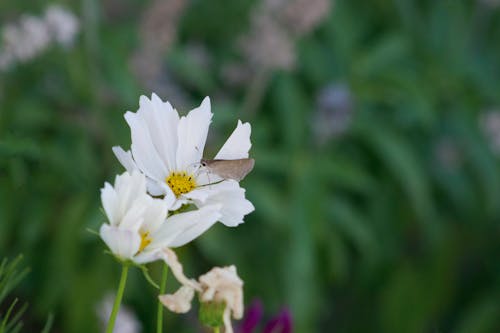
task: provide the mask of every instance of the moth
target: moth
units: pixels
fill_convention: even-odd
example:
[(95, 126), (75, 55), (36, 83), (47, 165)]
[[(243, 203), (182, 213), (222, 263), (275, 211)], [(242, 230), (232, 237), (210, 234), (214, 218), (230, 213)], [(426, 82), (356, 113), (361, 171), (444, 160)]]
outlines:
[(243, 158), (241, 159), (228, 160), (220, 159), (201, 159), (200, 164), (204, 167), (210, 172), (215, 174), (225, 179), (230, 179), (235, 180), (239, 182), (253, 169), (255, 162), (254, 158)]

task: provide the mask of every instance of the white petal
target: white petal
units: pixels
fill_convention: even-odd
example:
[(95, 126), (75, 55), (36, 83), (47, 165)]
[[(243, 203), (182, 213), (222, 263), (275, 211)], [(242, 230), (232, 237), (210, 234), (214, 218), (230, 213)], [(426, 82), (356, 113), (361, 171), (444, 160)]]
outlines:
[(234, 227), (244, 222), (244, 217), (255, 210), (254, 206), (250, 201), (246, 199), (244, 195), (244, 191), (231, 191), (226, 192), (221, 192), (218, 196), (213, 198), (214, 202), (224, 202), (221, 211), (221, 216), (219, 220), (220, 222), (229, 227)]
[(248, 158), (248, 153), (251, 147), (250, 137), (251, 133), (251, 127), (249, 123), (243, 123), (239, 120), (236, 128), (219, 151), (215, 157), (215, 159), (235, 159)]
[[(203, 220), (197, 224), (186, 230), (177, 237), (171, 243), (171, 247), (177, 247), (182, 246), (190, 242), (202, 234), (212, 226), (218, 219), (218, 217), (210, 216)], [(221, 216), (218, 212), (216, 216)]]
[(194, 190), (189, 193), (190, 197), (198, 207), (202, 207), (205, 205), (211, 205), (218, 204), (222, 205), (220, 212), (221, 214), (219, 221), (227, 226), (234, 227), (244, 222), (243, 220), (244, 216), (250, 213), (254, 210), (253, 204), (245, 198), (245, 190), (239, 186), (238, 182), (231, 180), (227, 180), (220, 183), (206, 186)]
[(219, 211), (221, 207), (220, 205), (208, 205), (196, 210), (177, 214), (170, 217), (162, 224), (160, 228), (155, 234), (150, 236), (154, 239), (153, 240), (149, 247), (154, 248), (172, 247), (184, 245), (200, 235), (218, 220), (221, 216)]
[(103, 205), (112, 225), (121, 225), (125, 216), (129, 214), (133, 217), (137, 217), (139, 213), (137, 211), (135, 202), (142, 196), (146, 196), (146, 192), (145, 177), (139, 171), (135, 171), (130, 175), (127, 171), (115, 177), (114, 189), (109, 185), (104, 187), (102, 194)]
[(115, 189), (117, 193), (118, 199), (117, 198), (119, 208), (118, 209), (119, 214), (118, 218), (120, 227), (129, 229), (138, 230), (142, 222), (142, 215), (146, 208), (148, 196), (146, 193), (146, 177), (137, 170), (131, 174), (125, 173), (116, 177), (115, 184)]
[(161, 196), (165, 194), (166, 192), (166, 187), (164, 186), (165, 184), (159, 182), (149, 178), (147, 178), (147, 191), (153, 196)]
[(152, 250), (154, 251), (149, 251), (146, 249), (137, 254), (133, 259), (134, 262), (138, 264), (144, 264), (154, 262), (160, 260), (161, 260), (161, 256), (159, 255), (160, 249)]
[(141, 231), (145, 232), (154, 233), (160, 226), (165, 220), (167, 216), (167, 202), (161, 199), (154, 199), (148, 196), (148, 202), (145, 209), (144, 213), (142, 214), (144, 221), (141, 227)]
[(165, 194), (163, 199), (169, 211), (174, 211), (181, 207), (180, 206), (176, 208), (174, 208), (174, 207), (176, 203), (177, 199), (175, 195), (168, 185), (165, 184), (164, 186), (164, 190)]
[(219, 183), (200, 186), (189, 192), (183, 195), (192, 200), (200, 201), (200, 203), (204, 203), (208, 198), (212, 197), (222, 191), (231, 190), (239, 187), (238, 183), (233, 180), (226, 180)]
[(113, 152), (114, 153), (118, 160), (125, 168), (128, 172), (131, 172), (138, 169), (138, 168), (135, 162), (132, 157), (132, 155), (130, 151), (124, 151), (121, 147), (117, 146), (115, 146), (111, 148)]
[(135, 113), (127, 112), (125, 118), (131, 130), (132, 141), (131, 150), (136, 164), (146, 176), (158, 182), (164, 182), (164, 180), (168, 175), (168, 171), (160, 157), (152, 141), (149, 130), (143, 117)]
[(121, 206), (122, 204), (121, 210), (124, 211), (140, 196), (145, 194), (146, 188), (146, 177), (137, 170), (136, 170), (131, 173), (125, 172), (123, 174), (116, 176), (115, 181), (114, 187), (117, 194)]
[(106, 214), (111, 225), (117, 225), (118, 223), (116, 216), (117, 199), (117, 195), (114, 189), (110, 184), (106, 182), (104, 186), (101, 190), (101, 199), (102, 205)]
[(200, 106), (190, 111), (187, 116), (180, 118), (178, 129), (178, 144), (176, 158), (178, 170), (184, 170), (201, 160), (212, 116), (213, 115), (210, 110), (210, 100), (207, 96), (202, 102)]
[(178, 198), (175, 197), (175, 195), (174, 194), (175, 199), (175, 201), (172, 206), (169, 210), (174, 211), (178, 209), (183, 205), (185, 204), (189, 204), (190, 202), (190, 200), (183, 196), (181, 196)]
[(100, 229), (100, 235), (103, 240), (109, 248), (113, 254), (123, 259), (132, 259), (139, 249), (141, 241), (140, 237), (137, 232), (131, 230), (123, 229), (116, 227), (110, 226), (107, 224), (103, 224)]
[(142, 224), (143, 224), (144, 220), (142, 216), (145, 212), (146, 206), (140, 203), (136, 202), (131, 208), (127, 210), (125, 214), (121, 220), (118, 226), (119, 227), (124, 229), (133, 230), (137, 233), (140, 229)]
[(140, 107), (137, 113), (145, 120), (154, 146), (164, 164), (169, 172), (176, 170), (176, 163), (177, 135), (177, 128), (179, 120), (178, 114), (167, 101), (165, 104), (156, 94), (152, 94), (151, 101), (144, 96), (141, 96), (140, 101)]

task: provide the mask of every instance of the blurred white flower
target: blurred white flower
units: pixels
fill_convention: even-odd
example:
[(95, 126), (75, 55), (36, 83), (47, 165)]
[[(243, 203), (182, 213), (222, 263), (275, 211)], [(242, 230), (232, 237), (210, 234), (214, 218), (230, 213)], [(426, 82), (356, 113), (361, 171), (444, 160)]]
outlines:
[[(140, 323), (133, 312), (129, 308), (125, 306), (121, 306), (118, 312), (115, 326), (112, 333), (139, 333), (142, 331)], [(107, 325), (107, 322), (110, 316), (112, 310), (115, 296), (108, 294), (97, 307), (97, 314), (100, 320), (103, 329), (102, 330), (104, 333), (104, 329)]]
[(50, 35), (44, 21), (37, 17), (25, 15), (23, 16), (18, 24), (10, 24), (4, 27), (3, 31), (4, 53), (11, 54), (13, 58), (14, 58), (20, 62), (24, 62), (33, 58), (49, 45), (50, 41)]
[[(331, 5), (333, 1), (329, 0), (294, 0), (292, 1), (286, 1), (281, 15), (284, 23), (288, 28), (291, 33), (299, 37), (308, 34), (318, 26), (329, 14)], [(276, 0), (268, 0), (269, 3)]]
[[(183, 87), (178, 83), (170, 72), (167, 64), (165, 64), (164, 57), (168, 52), (177, 37), (178, 26), (183, 14), (190, 2), (186, 0), (154, 0), (149, 2), (141, 16), (139, 24), (139, 47), (132, 55), (130, 64), (132, 71), (142, 86), (149, 91), (155, 91), (165, 96), (169, 96), (171, 102), (175, 102), (178, 105), (187, 105), (189, 99), (187, 94)], [(119, 3), (119, 8), (123, 7), (123, 3)]]
[(56, 5), (52, 5), (47, 8), (45, 15), (45, 19), (50, 32), (54, 40), (64, 46), (70, 46), (73, 42), (76, 35), (79, 29), (79, 23), (77, 18), (70, 12), (62, 7)]
[(223, 319), (226, 333), (232, 333), (231, 314), (234, 319), (242, 319), (244, 307), (243, 302), (243, 282), (237, 273), (236, 267), (234, 265), (225, 267), (215, 267), (204, 275), (200, 276), (195, 286), (183, 286), (174, 295), (160, 295), (159, 299), (170, 311), (178, 313), (184, 313), (190, 310), (190, 303), (193, 297), (194, 289), (198, 290), (200, 302), (212, 302), (226, 305), (224, 306)]
[(495, 154), (500, 155), (500, 110), (493, 109), (485, 112), (481, 115), (479, 121), (481, 130), (488, 141), (492, 150)]
[(241, 38), (240, 42), (241, 48), (249, 64), (253, 68), (274, 69), (281, 69), (288, 70), (294, 67), (296, 59), (294, 42), (289, 36), (286, 30), (272, 17), (268, 15), (254, 15), (252, 18), (252, 28), (246, 35)]
[(247, 80), (260, 71), (279, 70), (291, 70), (295, 67), (296, 59), (295, 43), (299, 39), (312, 31), (325, 20), (330, 11), (331, 0), (263, 0), (252, 10), (249, 30), (238, 41), (238, 45), (244, 56), (247, 64), (230, 64), (222, 68), (222, 74), (228, 79), (235, 83)]
[(171, 267), (174, 274), (182, 284), (192, 284), (182, 273), (182, 267), (178, 262), (176, 254), (168, 248), (184, 245), (201, 234), (220, 218), (220, 205), (206, 205), (199, 209), (187, 212), (175, 214), (167, 217), (167, 210), (170, 204), (166, 200), (156, 199), (148, 195), (146, 191), (146, 177), (137, 170), (130, 174), (126, 172), (116, 177), (114, 187), (107, 183), (101, 190), (101, 198), (103, 207), (109, 221), (100, 227), (100, 236), (114, 255), (122, 260), (130, 260), (138, 264), (146, 263), (158, 260), (162, 260)]
[[(185, 116), (180, 117), (176, 110), (167, 102), (163, 102), (157, 95), (153, 94), (151, 99), (141, 95), (139, 109), (136, 113), (128, 112), (124, 115), (131, 129), (132, 142), (130, 151), (125, 151), (120, 147), (113, 147), (113, 151), (121, 163), (129, 172), (139, 170), (146, 175), (148, 191), (152, 196), (164, 196), (164, 201), (169, 203), (168, 210), (176, 210), (184, 204), (193, 204), (201, 209), (208, 205), (212, 207), (216, 204), (220, 206), (220, 221), (228, 226), (235, 226), (243, 222), (243, 217), (254, 210), (253, 204), (245, 198), (245, 191), (235, 180), (223, 180), (200, 167), (200, 162), (202, 158), (209, 127), (212, 117), (209, 97), (205, 98), (199, 107), (192, 110)], [(214, 159), (232, 159), (247, 158), (251, 146), (250, 137), (251, 128), (249, 123), (242, 123), (238, 121), (237, 127), (217, 154)]]
[(78, 31), (78, 20), (73, 14), (59, 6), (49, 6), (46, 11), (45, 16), (39, 17), (28, 15), (23, 15), (17, 23), (11, 23), (4, 26), (0, 36), (2, 48), (0, 50), (0, 70), (5, 70), (11, 67), (17, 63), (23, 63), (33, 59), (48, 48), (52, 43), (56, 42), (66, 46), (70, 45)]

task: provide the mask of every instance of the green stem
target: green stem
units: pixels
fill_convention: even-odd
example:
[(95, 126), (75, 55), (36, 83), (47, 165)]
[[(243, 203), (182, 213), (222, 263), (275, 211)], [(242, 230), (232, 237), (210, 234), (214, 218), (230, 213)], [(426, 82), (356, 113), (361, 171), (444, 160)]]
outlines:
[[(157, 317), (157, 333), (162, 333), (163, 325), (163, 308), (164, 308), (163, 304), (159, 301), (158, 300)], [(160, 295), (164, 294), (166, 289), (166, 285), (168, 274), (168, 265), (164, 264), (162, 270), (162, 275), (160, 285)]]
[(119, 309), (123, 295), (126, 283), (128, 271), (128, 265), (124, 263), (123, 267), (119, 284), (117, 293), (111, 314), (109, 319), (108, 324), (106, 331), (106, 333), (112, 333), (113, 331), (115, 322)]
[(220, 333), (220, 328), (219, 327), (215, 327), (214, 329), (214, 333)]

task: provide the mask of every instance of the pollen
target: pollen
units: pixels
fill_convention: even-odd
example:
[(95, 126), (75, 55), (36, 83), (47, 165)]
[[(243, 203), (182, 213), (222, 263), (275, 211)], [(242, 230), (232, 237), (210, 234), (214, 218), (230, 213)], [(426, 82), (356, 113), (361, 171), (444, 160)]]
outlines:
[(165, 180), (168, 185), (177, 197), (178, 197), (182, 194), (188, 193), (196, 187), (196, 183), (194, 177), (190, 175), (185, 172), (172, 172)]
[(146, 233), (141, 233), (141, 240), (140, 247), (138, 253), (143, 251), (152, 241), (152, 239), (149, 235), (149, 232), (144, 232)]

